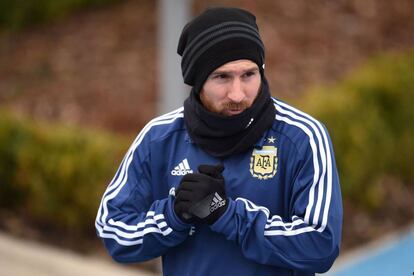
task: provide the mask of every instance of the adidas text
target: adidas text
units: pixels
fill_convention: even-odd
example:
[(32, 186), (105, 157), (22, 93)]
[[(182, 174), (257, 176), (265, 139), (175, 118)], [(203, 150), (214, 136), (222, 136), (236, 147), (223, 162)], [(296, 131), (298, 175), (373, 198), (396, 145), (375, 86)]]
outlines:
[(193, 173), (193, 171), (191, 170), (172, 170), (171, 173), (171, 175), (177, 176), (181, 176), (185, 175), (189, 173)]
[(212, 213), (219, 208), (224, 206), (226, 204), (226, 200), (222, 199), (218, 193), (216, 192), (210, 206), (210, 213)]

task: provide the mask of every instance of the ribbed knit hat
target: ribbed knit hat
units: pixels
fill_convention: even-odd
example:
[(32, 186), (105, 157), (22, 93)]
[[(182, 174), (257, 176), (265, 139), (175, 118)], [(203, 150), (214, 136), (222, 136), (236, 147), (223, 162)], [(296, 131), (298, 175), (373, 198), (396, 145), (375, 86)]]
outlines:
[(256, 63), (263, 74), (264, 62), (264, 47), (259, 32), (255, 16), (249, 12), (238, 8), (225, 8), (221, 7), (208, 9), (192, 20), (184, 27), (179, 40), (177, 52), (182, 58), (181, 65), (184, 82), (189, 85), (194, 86), (196, 93), (199, 93), (206, 79), (215, 69), (228, 62), (241, 59), (247, 59)]

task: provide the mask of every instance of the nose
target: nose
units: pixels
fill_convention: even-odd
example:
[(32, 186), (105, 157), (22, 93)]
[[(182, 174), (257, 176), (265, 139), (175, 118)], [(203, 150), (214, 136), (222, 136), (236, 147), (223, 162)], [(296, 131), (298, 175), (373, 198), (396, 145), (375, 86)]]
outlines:
[(240, 80), (234, 79), (230, 85), (227, 96), (232, 102), (239, 103), (243, 101), (245, 97)]

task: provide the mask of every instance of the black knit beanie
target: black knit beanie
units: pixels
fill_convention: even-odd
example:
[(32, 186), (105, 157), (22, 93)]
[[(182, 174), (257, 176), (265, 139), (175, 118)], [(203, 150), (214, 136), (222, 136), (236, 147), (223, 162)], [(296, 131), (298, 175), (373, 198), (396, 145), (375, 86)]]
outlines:
[(247, 59), (252, 61), (257, 64), (262, 75), (264, 67), (264, 46), (260, 37), (255, 16), (249, 12), (238, 8), (225, 8), (221, 7), (208, 9), (192, 20), (184, 27), (179, 40), (177, 52), (182, 58), (181, 65), (183, 77), (185, 83), (194, 87), (194, 91), (198, 94), (207, 78), (215, 69), (228, 62), (241, 59)]

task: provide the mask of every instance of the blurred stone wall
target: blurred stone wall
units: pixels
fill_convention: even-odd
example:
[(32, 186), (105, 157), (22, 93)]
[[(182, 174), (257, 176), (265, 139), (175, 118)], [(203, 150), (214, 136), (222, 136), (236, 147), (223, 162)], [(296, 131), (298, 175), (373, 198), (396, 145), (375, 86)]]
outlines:
[[(118, 5), (91, 11), (85, 11), (52, 24), (33, 27), (16, 34), (6, 34), (0, 37), (0, 106), (7, 106), (18, 113), (44, 120), (55, 120), (127, 133), (135, 133), (155, 115), (155, 105), (157, 98), (157, 1), (147, 0), (121, 1)], [(194, 14), (211, 5), (237, 6), (255, 12), (266, 48), (266, 74), (271, 86), (272, 94), (283, 99), (299, 97), (308, 86), (331, 83), (341, 78), (354, 67), (380, 52), (405, 50), (414, 46), (414, 0), (367, 0), (331, 1), (325, 0), (311, 1), (299, 0), (293, 1), (237, 0), (194, 0)], [(181, 91), (171, 91), (171, 93), (184, 93)]]

